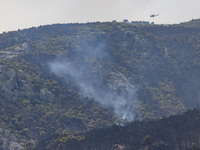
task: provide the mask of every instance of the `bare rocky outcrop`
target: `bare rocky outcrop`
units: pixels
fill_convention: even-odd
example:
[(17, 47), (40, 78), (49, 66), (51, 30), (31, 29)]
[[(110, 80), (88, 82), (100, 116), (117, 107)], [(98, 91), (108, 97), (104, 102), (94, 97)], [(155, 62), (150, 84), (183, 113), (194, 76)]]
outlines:
[(42, 89), (40, 89), (39, 98), (42, 100), (44, 100), (48, 102), (53, 103), (55, 98), (53, 93), (51, 93), (48, 89), (44, 88)]
[(125, 146), (119, 145), (120, 144), (115, 144), (112, 148), (111, 150), (126, 150)]
[(20, 142), (19, 143), (19, 139), (18, 139), (13, 135), (12, 135), (10, 131), (4, 128), (0, 127), (0, 149), (3, 150), (23, 150), (23, 148)]
[[(26, 74), (21, 70), (16, 70), (9, 68), (9, 69), (2, 65), (0, 65), (0, 96), (8, 100), (12, 100), (11, 101), (15, 98), (14, 97), (28, 98), (30, 94), (31, 93), (37, 96), (38, 99), (43, 100), (50, 103), (54, 102), (55, 96), (54, 98), (54, 94), (49, 91), (48, 89), (44, 88), (40, 89), (40, 92), (34, 93), (34, 91), (30, 85), (29, 84), (27, 80), (23, 80), (20, 76), (23, 74)], [(30, 76), (26, 75), (27, 78), (30, 78), (28, 77)]]
[(7, 59), (14, 58), (25, 53), (29, 51), (29, 47), (27, 43), (22, 43), (22, 44), (14, 46), (11, 48), (4, 49), (0, 51), (0, 59)]
[(27, 97), (28, 93), (33, 91), (31, 87), (29, 86), (27, 81), (21, 79), (19, 76), (18, 72), (13, 69), (9, 69), (2, 65), (0, 67), (0, 93), (1, 97), (6, 98), (4, 99), (12, 100), (12, 98), (17, 97)]

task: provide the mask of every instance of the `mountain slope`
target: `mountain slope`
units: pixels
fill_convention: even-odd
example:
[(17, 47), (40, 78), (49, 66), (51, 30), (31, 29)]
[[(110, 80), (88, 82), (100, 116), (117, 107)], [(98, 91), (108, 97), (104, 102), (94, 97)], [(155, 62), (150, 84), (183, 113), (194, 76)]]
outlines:
[(70, 24), (61, 24), (51, 25), (0, 34), (0, 121), (2, 126), (10, 131), (12, 135), (30, 145), (58, 134), (68, 134), (94, 128), (101, 128), (108, 127), (116, 123), (123, 123), (138, 120), (157, 118), (178, 114), (195, 107), (199, 105), (200, 75), (199, 50), (200, 32), (200, 28), (189, 28), (173, 26), (139, 26), (123, 23), (106, 23)]
[(200, 27), (200, 19), (192, 19), (192, 20), (188, 22), (184, 22), (179, 24), (181, 26), (187, 27), (198, 28)]
[(199, 109), (195, 109), (187, 112), (182, 115), (172, 116), (160, 120), (156, 120), (131, 123), (124, 126), (120, 126), (114, 125), (112, 127), (104, 129), (96, 129), (88, 131), (84, 133), (79, 133), (71, 135), (57, 135), (45, 141), (41, 141), (34, 149), (37, 150), (48, 149), (46, 150), (54, 149), (65, 150), (63, 149), (74, 150), (78, 150), (82, 149), (93, 150), (93, 149), (100, 150), (104, 149), (105, 150), (135, 150), (146, 149), (157, 150), (182, 149), (187, 150), (196, 149), (196, 150), (200, 149), (199, 144), (200, 129), (199, 125), (200, 121), (200, 113)]

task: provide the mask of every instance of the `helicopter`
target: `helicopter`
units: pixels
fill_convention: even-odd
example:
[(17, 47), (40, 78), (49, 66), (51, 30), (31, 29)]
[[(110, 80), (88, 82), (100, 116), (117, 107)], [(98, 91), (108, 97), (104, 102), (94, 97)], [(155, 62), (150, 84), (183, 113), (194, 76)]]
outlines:
[(156, 14), (152, 14), (151, 16), (150, 14), (150, 17), (154, 17), (153, 18), (157, 16), (159, 16), (159, 14), (155, 15)]

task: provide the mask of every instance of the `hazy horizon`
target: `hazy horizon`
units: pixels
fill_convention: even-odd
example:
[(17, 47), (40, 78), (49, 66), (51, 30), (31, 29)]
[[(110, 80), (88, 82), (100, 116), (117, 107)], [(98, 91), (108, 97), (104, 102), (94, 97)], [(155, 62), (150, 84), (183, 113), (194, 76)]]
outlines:
[[(200, 18), (200, 8), (199, 10), (200, 1), (196, 0), (186, 1), (188, 0), (170, 0), (166, 1), (162, 0), (108, 0), (110, 1), (103, 0), (99, 1), (95, 0), (59, 0), (55, 1), (51, 0), (41, 0), (43, 1), (35, 0), (28, 0), (30, 1), (22, 0), (0, 0), (0, 7), (1, 11), (0, 18), (1, 20), (0, 33), (10, 31), (44, 25), (60, 23), (77, 23), (96, 22), (98, 21), (103, 22), (116, 20), (119, 21), (123, 21), (123, 19), (127, 19), (130, 21), (144, 21), (155, 22), (155, 24), (175, 24), (192, 20)], [(149, 17), (153, 14), (159, 14), (159, 16), (154, 18)]]

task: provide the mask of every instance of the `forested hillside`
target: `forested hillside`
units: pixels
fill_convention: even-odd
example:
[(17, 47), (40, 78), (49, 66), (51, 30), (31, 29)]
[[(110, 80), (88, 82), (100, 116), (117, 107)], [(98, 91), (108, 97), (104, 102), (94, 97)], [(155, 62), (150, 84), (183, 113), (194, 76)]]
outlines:
[(179, 26), (190, 27), (196, 28), (199, 28), (200, 26), (200, 19), (192, 19), (192, 20), (188, 22), (184, 22), (177, 25)]
[(99, 23), (75, 24), (59, 24), (36, 27), (0, 34), (0, 142), (1, 149), (14, 148), (31, 147), (40, 141), (47, 139), (56, 135), (70, 135), (75, 132), (80, 131), (84, 131), (89, 129), (110, 127), (114, 124), (125, 124), (129, 122), (161, 118), (182, 113), (189, 109), (199, 106), (200, 88), (200, 28), (196, 27), (186, 27), (182, 25), (177, 26), (173, 25), (169, 26), (151, 25), (146, 26), (138, 25), (134, 25), (127, 23), (112, 22)]
[(58, 135), (43, 141), (39, 142), (37, 146), (35, 146), (34, 150), (42, 150), (46, 149), (49, 150), (53, 149), (66, 150), (66, 149), (73, 150), (109, 150), (162, 150), (198, 150), (200, 149), (199, 145), (200, 129), (199, 125), (200, 121), (200, 109), (195, 109), (189, 111), (183, 115), (170, 116), (169, 118), (165, 118), (158, 120), (153, 120), (144, 122), (137, 122), (126, 124), (125, 126), (121, 126), (113, 125), (112, 127), (103, 129), (95, 129), (85, 132), (81, 133)]

